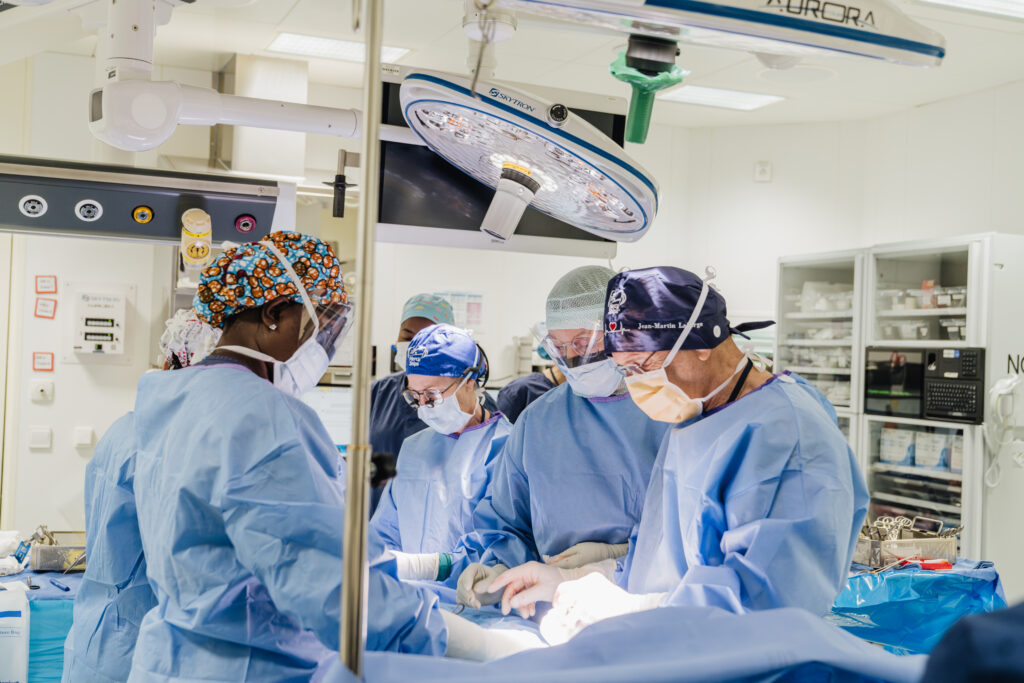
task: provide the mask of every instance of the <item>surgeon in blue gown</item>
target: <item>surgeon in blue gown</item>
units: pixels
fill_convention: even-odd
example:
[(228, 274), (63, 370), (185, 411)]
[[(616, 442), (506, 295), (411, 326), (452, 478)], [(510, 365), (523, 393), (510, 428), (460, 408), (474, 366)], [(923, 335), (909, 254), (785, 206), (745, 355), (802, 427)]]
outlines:
[[(406, 388), (405, 362), (407, 350), (412, 339), (419, 331), (429, 326), (442, 323), (451, 325), (455, 323), (453, 310), (449, 302), (440, 295), (421, 293), (410, 297), (403, 306), (397, 342), (392, 346), (395, 364), (401, 369), (375, 381), (371, 386), (370, 421), (370, 439), (376, 466), (383, 471), (386, 466), (394, 467), (405, 438), (425, 429), (426, 425), (402, 397), (402, 393)], [(380, 472), (375, 480), (375, 486), (371, 492), (370, 512), (373, 513), (383, 492), (385, 478)], [(483, 406), (491, 412), (497, 412), (497, 406), (488, 395)]]
[(737, 347), (730, 333), (765, 325), (758, 322), (731, 328), (722, 296), (704, 278), (671, 266), (620, 273), (608, 285), (605, 344), (624, 373), (632, 400), (652, 419), (674, 425), (663, 441), (653, 470), (642, 516), (619, 580), (628, 593), (604, 579), (615, 575), (596, 566), (578, 582), (538, 564), (515, 569), (493, 583), (494, 590), (506, 586), (504, 609), (557, 598), (548, 626), (562, 623), (568, 636), (594, 620), (662, 605), (713, 606), (737, 613), (781, 607), (800, 607), (818, 616), (826, 612), (844, 584), (868, 501), (865, 483), (852, 451), (836, 425), (835, 412), (818, 391), (795, 374), (772, 375), (756, 367), (751, 358)]
[(490, 581), (506, 569), (532, 560), (551, 562), (554, 567), (576, 567), (605, 559), (616, 560), (626, 555), (630, 533), (639, 520), (654, 458), (668, 425), (649, 419), (630, 399), (612, 359), (605, 354), (601, 321), (607, 284), (614, 272), (601, 266), (583, 266), (567, 273), (554, 285), (546, 301), (546, 331), (542, 333), (544, 347), (569, 381), (543, 395), (521, 414), (499, 458), (486, 493), (474, 513), (474, 532), (463, 541), (473, 562), (458, 575), (458, 601), (474, 608), (501, 598), (488, 591)]
[[(351, 318), (338, 262), (326, 242), (297, 233), (273, 233), (262, 241), (230, 249), (203, 271), (193, 307), (202, 319), (225, 330), (216, 350), (198, 365), (175, 372), (148, 374), (140, 380), (134, 415), (136, 453), (135, 498), (148, 575), (158, 603), (143, 619), (132, 664), (130, 681), (306, 681), (337, 654), (343, 546), (344, 484), (338, 465), (337, 450), (315, 412), (298, 399), (320, 379)], [(445, 654), (448, 634), (434, 596), (397, 581), (393, 559), (370, 532), (367, 648), (425, 654)]]
[[(133, 493), (135, 468), (134, 417), (130, 411), (114, 422), (98, 443), (86, 470), (85, 486), (86, 550), (88, 563), (73, 606), (73, 624), (65, 642), (62, 680), (66, 683), (117, 683), (127, 680), (140, 624), (145, 614), (157, 603), (148, 581)], [(182, 309), (171, 318), (160, 341), (165, 370), (188, 367), (202, 360), (216, 344), (221, 331), (199, 320), (191, 309)]]
[(397, 476), (388, 483), (371, 523), (388, 548), (398, 552), (399, 575), (403, 578), (442, 582), (449, 578), (453, 554), (461, 537), (472, 530), (472, 512), (484, 493), (495, 460), (513, 427), (501, 413), (492, 413), (482, 406), (482, 397), (488, 374), (486, 357), (468, 332), (450, 325), (440, 324), (423, 329), (413, 338), (407, 353), (407, 389), (403, 395), (428, 428), (406, 439), (401, 450)]

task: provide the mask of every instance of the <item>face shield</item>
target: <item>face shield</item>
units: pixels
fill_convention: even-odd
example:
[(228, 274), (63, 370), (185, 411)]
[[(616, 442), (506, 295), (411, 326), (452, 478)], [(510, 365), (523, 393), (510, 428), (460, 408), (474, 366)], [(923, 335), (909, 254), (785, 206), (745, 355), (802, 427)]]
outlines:
[[(304, 307), (301, 326), (300, 344), (313, 337), (322, 348), (329, 359), (333, 359), (343, 342), (353, 320), (351, 304), (337, 302), (320, 303), (313, 305), (314, 316), (310, 315), (308, 304), (312, 302), (304, 298)], [(321, 300), (326, 297), (326, 291), (315, 289), (308, 292), (311, 300)]]
[(577, 368), (608, 359), (604, 349), (604, 336), (601, 322), (595, 322), (590, 329), (560, 330), (549, 331), (544, 323), (539, 323), (534, 327), (533, 332), (540, 345), (555, 363), (563, 370)]

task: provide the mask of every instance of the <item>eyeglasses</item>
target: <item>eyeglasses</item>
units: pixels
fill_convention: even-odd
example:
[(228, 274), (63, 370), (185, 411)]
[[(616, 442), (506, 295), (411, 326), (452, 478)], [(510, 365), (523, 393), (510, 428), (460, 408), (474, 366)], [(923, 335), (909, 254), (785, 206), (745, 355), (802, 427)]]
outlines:
[(659, 369), (655, 367), (647, 367), (651, 360), (658, 351), (652, 351), (642, 363), (638, 364), (633, 363), (626, 365), (618, 365), (616, 366), (619, 373), (626, 377), (630, 377), (647, 373)]
[(402, 391), (402, 396), (411, 408), (415, 410), (422, 405), (433, 407), (444, 399), (446, 394), (454, 387), (456, 392), (464, 384), (468, 381), (470, 373), (476, 370), (471, 368), (466, 371), (462, 377), (455, 380), (443, 390), (439, 391), (433, 388), (428, 389), (423, 392), (418, 392), (408, 388)]
[(543, 340), (543, 344), (554, 349), (560, 357), (567, 359), (578, 356), (584, 356), (603, 349), (603, 333), (598, 331), (582, 334), (574, 338), (568, 342), (559, 342), (549, 335)]

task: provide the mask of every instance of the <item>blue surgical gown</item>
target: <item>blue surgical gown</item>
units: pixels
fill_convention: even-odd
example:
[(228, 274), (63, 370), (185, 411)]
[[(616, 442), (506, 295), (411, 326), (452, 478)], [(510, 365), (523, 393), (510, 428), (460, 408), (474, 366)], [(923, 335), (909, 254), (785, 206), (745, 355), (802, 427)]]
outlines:
[(127, 679), (140, 625), (147, 612), (156, 605), (156, 599), (148, 582), (133, 491), (136, 455), (133, 414), (128, 413), (113, 423), (98, 443), (92, 459), (86, 467), (85, 488), (85, 505), (87, 556), (86, 570), (73, 606), (73, 625), (65, 643), (63, 681), (67, 683), (116, 683)]
[[(135, 406), (135, 441), (138, 445), (135, 498), (149, 578), (159, 603), (143, 620), (132, 666), (131, 681), (200, 680), (232, 681), (307, 680), (338, 646), (345, 490), (339, 480), (337, 449), (313, 410), (237, 364), (209, 364), (212, 358), (194, 367), (142, 377)], [(445, 653), (447, 635), (434, 596), (397, 581), (393, 557), (383, 551), (378, 535), (369, 532), (368, 648), (434, 655)]]
[(519, 416), (527, 406), (556, 386), (544, 373), (535, 372), (510, 382), (500, 389), (497, 399), (498, 409), (513, 423), (517, 421)]
[(797, 376), (781, 375), (736, 401), (672, 429), (665, 439), (653, 471), (642, 518), (626, 561), (625, 586), (633, 593), (669, 593), (666, 604), (720, 607), (734, 612), (798, 606), (818, 615), (825, 614), (846, 581), (854, 547), (867, 510), (868, 493), (856, 459), (836, 424), (835, 413), (816, 389)]
[(572, 392), (567, 382), (546, 393), (523, 412), (497, 461), (487, 492), (474, 512), (474, 532), (463, 539), (472, 559), (487, 564), (501, 563), (510, 567), (556, 554), (580, 542), (626, 543), (640, 518), (645, 493), (658, 448), (670, 425), (650, 420), (626, 394), (604, 398), (584, 398)]
[(442, 435), (431, 428), (409, 437), (403, 444), (396, 477), (389, 482), (371, 523), (389, 549), (412, 553), (453, 552), (463, 535), (472, 531), (472, 512), (484, 494), (494, 462), (513, 428), (501, 413), (495, 413), (485, 422), (465, 430), (459, 435)]

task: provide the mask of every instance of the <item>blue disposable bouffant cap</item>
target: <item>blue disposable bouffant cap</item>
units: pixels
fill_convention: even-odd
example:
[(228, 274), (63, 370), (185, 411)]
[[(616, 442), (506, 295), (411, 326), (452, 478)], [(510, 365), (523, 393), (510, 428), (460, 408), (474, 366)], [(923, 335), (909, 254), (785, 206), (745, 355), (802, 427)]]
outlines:
[(477, 378), (483, 370), (483, 359), (473, 338), (467, 331), (447, 324), (439, 324), (426, 327), (414, 336), (407, 351), (406, 366), (406, 374), (440, 377), (461, 377), (469, 368), (476, 367), (475, 371), (470, 374), (470, 378)]
[[(604, 320), (606, 352), (647, 352), (671, 350), (685, 327), (698, 303), (703, 286), (703, 279), (692, 272), (675, 267), (663, 266), (624, 272), (617, 275), (608, 283)], [(691, 350), (715, 348), (732, 335), (769, 326), (772, 322), (747, 323), (732, 328), (727, 317), (726, 302), (716, 289), (710, 286), (706, 299), (694, 326), (680, 348)]]

